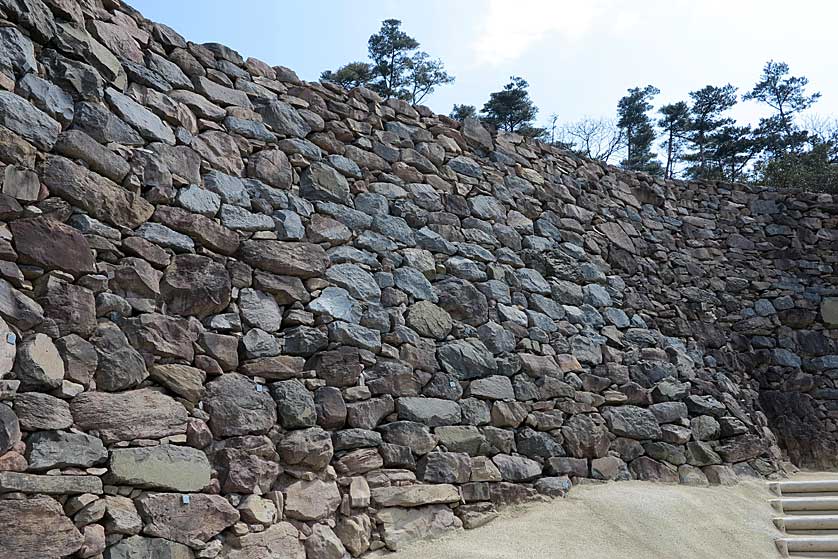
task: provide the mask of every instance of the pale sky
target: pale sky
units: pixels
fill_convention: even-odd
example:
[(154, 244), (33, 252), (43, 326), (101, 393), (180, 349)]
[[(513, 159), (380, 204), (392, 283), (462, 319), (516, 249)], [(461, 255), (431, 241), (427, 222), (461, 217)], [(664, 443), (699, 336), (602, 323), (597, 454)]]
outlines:
[[(532, 99), (540, 109), (538, 121), (544, 126), (553, 112), (564, 122), (587, 116), (614, 116), (617, 101), (627, 88), (652, 84), (662, 90), (654, 105), (688, 99), (687, 93), (707, 85), (734, 84), (742, 94), (752, 87), (769, 58), (789, 63), (792, 74), (810, 78), (809, 92), (820, 91), (823, 96), (811, 111), (823, 116), (838, 116), (838, 2), (827, 0), (608, 0), (322, 0), (318, 1), (242, 0), (128, 0), (148, 18), (167, 24), (194, 42), (219, 42), (271, 64), (292, 67), (304, 80), (316, 80), (321, 71), (355, 60), (366, 60), (367, 38), (378, 30), (382, 20), (395, 17), (432, 57), (441, 58), (456, 82), (441, 88), (423, 102), (437, 112), (447, 114), (454, 103), (473, 104), (480, 110), (490, 92), (500, 90), (512, 74), (528, 80)], [(762, 111), (752, 102), (738, 105), (732, 116), (755, 124)]]

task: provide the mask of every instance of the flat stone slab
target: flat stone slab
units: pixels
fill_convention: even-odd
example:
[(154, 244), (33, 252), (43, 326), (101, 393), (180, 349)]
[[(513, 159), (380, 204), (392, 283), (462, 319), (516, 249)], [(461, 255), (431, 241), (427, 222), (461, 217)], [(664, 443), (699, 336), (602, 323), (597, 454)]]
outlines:
[(424, 505), (451, 503), (460, 501), (460, 493), (455, 486), (447, 484), (434, 484), (432, 485), (419, 485), (384, 487), (372, 488), (371, 493), (372, 498), (377, 505), (385, 507), (412, 507)]
[(203, 451), (189, 447), (165, 444), (158, 446), (121, 449), (111, 450), (110, 473), (117, 485), (131, 485), (149, 488), (186, 492), (200, 491), (210, 483), (211, 467), (207, 458)]
[(111, 442), (132, 440), (138, 438), (160, 438), (186, 432), (187, 414), (186, 409), (172, 398), (150, 389), (142, 389), (118, 393), (88, 392), (75, 397), (70, 406), (73, 418), (78, 427), (85, 430), (92, 429), (98, 430), (101, 438), (107, 443)]
[(101, 479), (95, 476), (47, 475), (42, 475), (14, 472), (0, 472), (0, 493), (13, 492), (19, 492), (33, 494), (81, 494), (85, 493), (100, 494), (104, 491)]

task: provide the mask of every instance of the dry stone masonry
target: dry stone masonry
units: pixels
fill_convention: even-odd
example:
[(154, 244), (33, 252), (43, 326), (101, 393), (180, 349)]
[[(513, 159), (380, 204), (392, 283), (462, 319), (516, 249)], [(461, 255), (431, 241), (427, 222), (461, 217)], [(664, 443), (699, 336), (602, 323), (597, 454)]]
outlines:
[(835, 468), (838, 445), (838, 292), (835, 282), (838, 206), (831, 196), (721, 184), (668, 182), (611, 168), (511, 134), (495, 134), (473, 120), (460, 123), (362, 88), (347, 92), (329, 84), (302, 82), (291, 70), (242, 56), (221, 44), (194, 44), (117, 0), (0, 0), (0, 558), (341, 559), (401, 548), (405, 542), (487, 523), (500, 505), (562, 494), (578, 481), (640, 479), (701, 485), (733, 483), (740, 476), (772, 476), (786, 457), (801, 465)]

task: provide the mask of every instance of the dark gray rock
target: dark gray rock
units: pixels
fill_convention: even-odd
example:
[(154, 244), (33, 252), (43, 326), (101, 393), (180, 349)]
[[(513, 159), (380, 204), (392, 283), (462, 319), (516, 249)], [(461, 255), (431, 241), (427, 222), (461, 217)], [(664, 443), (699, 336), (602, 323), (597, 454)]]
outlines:
[(514, 456), (506, 454), (498, 454), (492, 457), (492, 460), (499, 470), (504, 481), (515, 482), (522, 482), (529, 481), (541, 475), (542, 469), (538, 462), (522, 456)]
[(271, 127), (274, 132), (287, 136), (294, 136), (303, 138), (307, 136), (312, 129), (309, 125), (291, 105), (278, 100), (272, 100), (265, 104), (256, 105), (255, 109), (263, 118), (264, 123)]
[(498, 366), (492, 354), (481, 341), (475, 339), (452, 341), (440, 346), (437, 351), (437, 357), (443, 369), (461, 380), (467, 380), (489, 376), (498, 371)]
[(50, 151), (55, 143), (61, 130), (61, 124), (19, 96), (7, 91), (0, 91), (0, 124), (18, 134), (44, 151)]
[(456, 278), (452, 278), (435, 283), (433, 288), (438, 298), (439, 305), (448, 312), (453, 319), (474, 326), (479, 326), (487, 321), (488, 303), (486, 297), (468, 281)]
[(465, 483), (470, 480), (471, 472), (471, 459), (468, 454), (456, 452), (431, 452), (420, 459), (417, 463), (417, 477), (425, 482), (434, 483)]
[(113, 108), (125, 121), (136, 129), (146, 139), (150, 141), (158, 141), (173, 145), (175, 144), (175, 137), (173, 131), (156, 115), (129, 97), (109, 87), (106, 91), (106, 97)]
[(628, 405), (624, 406), (608, 407), (601, 412), (606, 420), (610, 431), (619, 436), (637, 439), (660, 439), (661, 435), (660, 427), (654, 415), (648, 409)]
[(399, 419), (419, 422), (431, 427), (459, 424), (461, 417), (460, 406), (456, 402), (440, 399), (430, 398), (404, 397), (398, 399), (397, 404)]
[(13, 410), (4, 404), (0, 404), (0, 454), (3, 454), (9, 450), (21, 440), (21, 434), (19, 421), (17, 416)]
[(97, 389), (113, 392), (135, 387), (149, 376), (143, 357), (129, 344), (128, 340), (117, 325), (109, 321), (101, 321), (97, 326), (96, 330), (90, 340), (95, 348), (97, 356), (97, 365), (95, 375)]
[(316, 408), (313, 396), (301, 382), (293, 379), (270, 384), (271, 394), (277, 405), (278, 416), (283, 427), (287, 429), (295, 429), (313, 427), (316, 423), (317, 417)]
[(225, 437), (268, 432), (277, 421), (276, 405), (265, 386), (256, 384), (244, 376), (236, 373), (229, 373), (222, 376), (206, 385), (205, 405), (210, 417), (209, 425), (216, 436)]
[(224, 266), (205, 256), (183, 254), (174, 257), (170, 265), (166, 269), (160, 284), (161, 295), (166, 302), (168, 311), (176, 314), (203, 317), (223, 311), (230, 302), (232, 288), (229, 275)]
[(437, 445), (437, 440), (430, 431), (428, 427), (421, 423), (410, 421), (405, 421), (401, 420), (385, 424), (380, 427), (384, 440), (389, 443), (410, 449), (410, 451), (419, 456), (429, 453)]

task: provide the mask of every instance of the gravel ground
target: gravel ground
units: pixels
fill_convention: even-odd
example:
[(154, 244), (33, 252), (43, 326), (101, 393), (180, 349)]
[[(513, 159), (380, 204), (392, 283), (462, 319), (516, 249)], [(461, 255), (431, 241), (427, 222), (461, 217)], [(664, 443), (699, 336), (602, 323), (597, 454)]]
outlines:
[(780, 535), (771, 522), (773, 512), (767, 500), (772, 497), (763, 482), (752, 481), (733, 487), (700, 488), (639, 482), (624, 482), (575, 487), (568, 498), (506, 510), (501, 517), (486, 526), (470, 531), (457, 533), (437, 541), (419, 543), (388, 557), (394, 559), (715, 559), (743, 558), (754, 559), (775, 559), (779, 557), (772, 540)]

